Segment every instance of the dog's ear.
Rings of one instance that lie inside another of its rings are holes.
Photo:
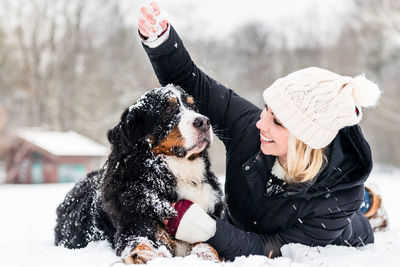
[[[107,134],[107,138],[110,143],[110,144],[115,145],[117,144],[120,139],[118,130],[118,126],[119,124],[113,128],[109,130],[108,130]]]
[[[113,128],[108,131],[107,136],[110,143],[115,146],[119,146],[124,151],[126,151],[134,146],[139,142],[139,141],[145,134],[143,130],[144,119],[140,116],[140,112],[134,109],[126,109],[121,116],[120,122]]]

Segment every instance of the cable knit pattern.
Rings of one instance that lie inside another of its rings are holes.
[[[368,80],[363,76],[358,76],[355,78],[339,75],[330,71],[315,67],[311,67],[294,72],[283,78],[277,80],[268,88],[264,91],[263,95],[265,103],[271,108],[275,115],[290,132],[299,139],[311,147],[316,149],[327,146],[334,138],[340,129],[346,126],[351,126],[359,123],[362,117],[361,106],[375,106],[380,94],[380,91],[376,84]]]

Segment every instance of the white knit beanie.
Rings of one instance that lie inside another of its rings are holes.
[[[311,67],[297,71],[277,80],[263,92],[264,101],[274,114],[290,132],[297,138],[312,148],[316,149],[325,147],[334,139],[340,129],[346,126],[351,126],[359,123],[362,117],[362,112],[361,107],[375,106],[381,92],[376,84],[367,79],[363,74],[354,78],[347,76],[342,76],[324,69],[315,67]]]

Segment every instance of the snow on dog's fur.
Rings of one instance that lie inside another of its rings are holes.
[[[151,250],[165,245],[174,256],[178,244],[167,235],[163,221],[177,214],[170,204],[181,199],[187,199],[199,204],[207,213],[220,216],[223,209],[220,186],[215,175],[211,172],[207,149],[212,141],[212,132],[209,119],[197,112],[193,98],[176,86],[170,85],[147,92],[133,105],[124,111],[118,124],[108,132],[108,139],[111,144],[111,152],[103,168],[90,174],[77,183],[57,209],[57,224],[55,230],[55,243],[70,248],[81,248],[95,240],[108,240],[118,255],[127,252],[132,257],[137,249]],[[142,259],[131,260],[140,263]],[[155,255],[153,250],[150,254]]]

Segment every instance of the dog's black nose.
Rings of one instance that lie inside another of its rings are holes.
[[[208,118],[204,117],[198,117],[194,119],[193,125],[194,127],[199,129],[203,131],[207,131],[210,127],[210,120]]]

